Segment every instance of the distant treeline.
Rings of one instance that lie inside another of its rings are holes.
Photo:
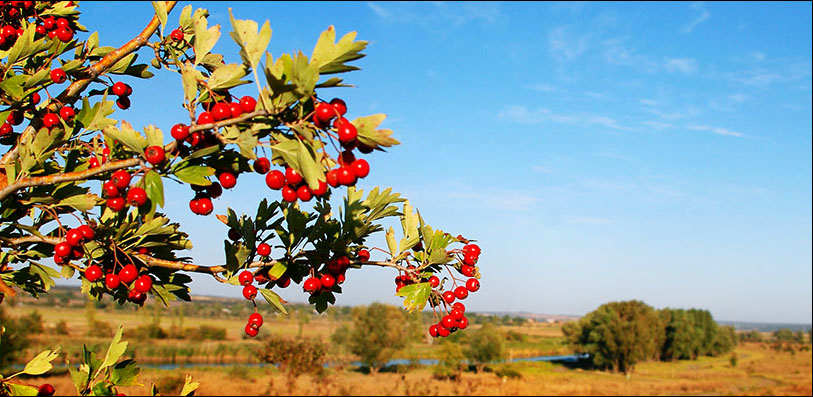
[[[562,331],[570,343],[574,345],[579,353],[588,353],[594,367],[630,373],[638,362],[653,360],[669,361],[684,359],[695,359],[701,356],[716,356],[733,350],[737,343],[737,335],[733,326],[719,326],[713,319],[709,311],[698,309],[674,309],[668,308],[656,310],[643,302],[634,300],[628,301],[606,303],[577,321],[569,322],[564,325]]]

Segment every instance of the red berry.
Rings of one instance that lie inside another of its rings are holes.
[[[106,201],[107,208],[108,207],[114,212],[118,212],[122,211],[125,207],[127,202],[126,201],[123,197],[114,197],[116,198],[111,198]]]
[[[99,167],[99,160],[94,156],[95,157],[91,157],[88,161],[88,164],[89,168],[94,168]]]
[[[357,129],[353,124],[348,122],[349,123],[343,123],[337,132],[338,134],[339,141],[344,144],[352,141],[356,139],[357,135]]]
[[[111,273],[105,276],[105,284],[107,288],[111,290],[115,289],[120,285],[121,281],[119,277],[119,276],[116,275]]]
[[[462,318],[458,320],[457,325],[456,325],[458,329],[466,329],[469,323],[469,321],[466,317],[462,317]]]
[[[254,280],[254,276],[250,271],[246,270],[244,270],[239,274],[238,279],[239,283],[244,286],[247,286],[252,284]]]
[[[63,69],[59,68],[55,69],[50,70],[50,77],[52,82],[56,84],[60,84],[66,81],[67,80],[67,76]]]
[[[287,288],[290,284],[291,280],[290,277],[284,276],[276,280],[277,287],[278,286],[281,288]]]
[[[257,294],[257,288],[252,285],[247,285],[243,287],[242,293],[245,299],[250,300],[256,299],[255,298]]]
[[[331,106],[332,105],[335,112],[342,116],[346,113],[347,109],[345,101],[339,98],[335,98],[330,101]]]
[[[303,180],[302,176],[298,172],[292,168],[286,166],[285,175],[287,185],[295,186],[299,185]]]
[[[73,246],[71,252],[71,258],[74,259],[81,259],[84,255],[84,248],[81,246]]]
[[[242,237],[239,231],[235,229],[231,228],[233,229],[229,229],[228,234],[229,239],[233,240],[231,241],[236,241],[240,239]]]
[[[327,267],[328,272],[334,275],[337,275],[341,273],[345,269],[341,262],[335,259],[328,262]]]
[[[130,99],[127,97],[119,97],[116,101],[117,106],[121,109],[124,110],[128,110],[131,105]]]
[[[11,110],[7,117],[6,122],[7,124],[15,126],[21,124],[23,120],[23,116],[21,112],[20,111],[15,109],[16,110]]]
[[[69,26],[69,21],[65,18],[58,18],[56,21],[56,27],[59,28],[64,28]]]
[[[248,323],[257,327],[261,327],[263,324],[263,318],[261,314],[255,312],[250,315],[248,319]]]
[[[88,240],[92,240],[95,236],[95,232],[94,231],[90,226],[86,225],[82,225],[77,228],[83,235],[84,239]]]
[[[127,171],[123,170],[119,170],[112,173],[111,180],[116,187],[120,189],[126,189],[129,185],[131,180],[131,176]]]
[[[52,113],[48,113],[43,116],[42,121],[43,119],[43,124],[46,128],[50,128],[58,124],[59,124],[59,118],[56,114]]]
[[[39,36],[43,36],[47,35],[47,29],[42,25],[37,25],[35,29],[36,34]]]
[[[206,215],[210,214],[213,210],[213,205],[211,199],[207,197],[203,197],[199,199],[198,200],[198,214],[201,215]]]
[[[369,260],[370,258],[370,251],[366,249],[360,249],[357,254],[357,259],[360,261],[364,262]]]
[[[480,286],[479,280],[478,280],[474,278],[470,278],[466,283],[466,289],[471,292],[475,292],[479,290]]]
[[[355,185],[357,178],[354,172],[348,167],[339,167],[337,174],[337,180],[339,184],[346,186],[351,186]]]
[[[355,155],[353,154],[351,150],[346,150],[341,153],[341,154],[338,160],[340,166],[345,166],[349,167],[356,159]]]
[[[56,20],[53,16],[49,16],[49,17],[43,20],[43,26],[48,30],[53,30],[56,26]]]
[[[316,106],[314,117],[314,121],[320,124],[325,125],[329,124],[329,121],[336,115],[333,106],[328,103],[323,102]]]
[[[338,170],[336,169],[332,169],[327,172],[326,176],[327,184],[331,186],[332,187],[337,187],[339,186],[338,177]]]
[[[86,268],[86,269],[84,274],[86,279],[90,282],[94,282],[100,279],[101,278],[103,273],[101,268],[97,265],[91,265]]]
[[[454,294],[456,298],[461,300],[465,299],[468,295],[469,292],[466,287],[462,286],[460,286],[455,289]]]
[[[441,325],[437,327],[438,333],[438,335],[441,337],[446,337],[450,335],[451,331]]]
[[[203,112],[198,116],[197,123],[199,125],[206,124],[210,124],[214,122],[215,121],[213,115],[209,112]]]
[[[313,197],[312,193],[310,189],[307,185],[301,185],[297,190],[297,195],[298,199],[304,202],[310,201],[309,200]]]
[[[52,396],[55,394],[55,390],[53,386],[50,384],[45,383],[38,387],[37,396],[48,397]]]
[[[464,313],[456,309],[452,309],[449,314],[456,320],[458,320],[462,318]]]
[[[452,307],[453,309],[458,311],[461,313],[465,313],[466,307],[465,309],[465,305],[460,302],[455,302]]]
[[[428,280],[432,288],[437,288],[440,284],[440,279],[436,276],[431,276]]]
[[[65,106],[60,109],[60,110],[59,114],[62,119],[66,121],[70,121],[74,118],[75,114],[75,110],[71,107],[69,106]]]
[[[138,278],[138,271],[136,267],[132,264],[125,265],[119,272],[118,276],[121,282],[128,284]]]
[[[217,182],[213,182],[213,183],[206,187],[206,192],[210,198],[219,198],[222,193],[222,188],[221,184]]]
[[[233,188],[236,184],[236,176],[229,172],[223,172],[218,175],[218,179],[223,188],[228,189]]]
[[[4,122],[0,128],[0,137],[3,137],[13,132],[13,128],[12,127],[8,122]]]
[[[352,163],[350,167],[355,175],[359,178],[365,178],[369,173],[370,169],[369,165],[367,161],[363,159],[358,159]]]
[[[184,32],[179,29],[174,29],[170,34],[171,39],[175,40],[176,41],[183,41],[184,39]]]
[[[260,157],[255,160],[253,164],[253,168],[257,173],[264,174],[268,173],[270,169],[270,164],[271,166],[269,159],[265,157]]]
[[[305,282],[303,286],[304,291],[312,294],[320,290],[322,286],[320,280],[314,277],[309,277]]]
[[[199,201],[197,198],[193,198],[189,203],[189,207],[192,213],[197,214],[199,214],[200,210],[199,205]]]
[[[225,103],[218,103],[213,106],[211,111],[212,117],[217,121],[223,120],[227,119],[231,117],[231,111],[229,107],[229,104]]]
[[[282,197],[284,201],[289,202],[295,202],[297,199],[297,192],[291,186],[287,185],[285,185],[282,189]]]
[[[258,332],[259,332],[259,328],[253,324],[249,323],[248,323],[245,328],[245,332],[248,336],[253,337],[257,336]]]
[[[475,265],[478,259],[478,256],[474,255],[474,254],[470,252],[465,254],[464,255],[463,263],[466,265],[470,265],[471,266]]]
[[[429,328],[429,332],[430,336],[434,337],[438,337],[438,326],[436,325],[431,325]]]
[[[128,295],[128,300],[133,303],[141,305],[145,302],[147,297],[146,293],[143,293],[135,290],[131,290]]]
[[[240,102],[232,102],[228,104],[230,112],[231,118],[235,118],[240,116],[241,114],[242,116],[243,111],[239,103]]]
[[[269,256],[271,251],[271,246],[265,243],[262,243],[257,246],[257,253],[261,256]]]
[[[267,173],[265,179],[267,186],[273,190],[277,190],[282,189],[285,184],[285,176],[280,170],[274,170]]]
[[[66,242],[61,242],[57,244],[56,244],[54,248],[55,255],[63,257],[67,257],[71,252],[71,245]]]
[[[474,255],[475,256],[479,256],[481,252],[480,247],[476,244],[467,244],[462,249],[464,254],[470,253]]]
[[[71,229],[66,235],[66,241],[69,245],[74,246],[78,245],[82,240],[84,237],[81,231],[77,229]]]
[[[171,134],[174,139],[181,141],[187,139],[189,135],[189,127],[184,124],[179,123],[173,126],[171,130]]]
[[[55,34],[58,39],[63,42],[68,42],[72,40],[74,35],[74,33],[72,29],[68,27],[62,27],[57,29]]]
[[[135,207],[139,207],[145,204],[147,200],[147,196],[146,192],[143,188],[139,187],[132,187],[127,194],[127,201],[131,206]]]
[[[162,146],[154,145],[155,146],[150,146],[145,149],[145,158],[148,162],[154,166],[163,163],[165,159],[165,152]]]
[[[337,117],[333,122],[333,127],[338,130],[343,125],[347,123],[351,123],[346,118],[342,117]]]
[[[464,276],[469,277],[473,277],[475,273],[475,266],[469,265],[462,265],[461,268],[461,272]]]
[[[151,276],[145,274],[141,276],[136,280],[133,288],[138,292],[145,293],[149,292],[152,287],[153,281]]]
[[[319,180],[317,189],[313,190],[311,190],[311,192],[314,196],[319,197],[323,195],[327,192],[327,184],[325,181]]]
[[[441,323],[442,326],[447,329],[451,329],[455,327],[457,321],[454,317],[450,315],[447,315],[442,318]]]
[[[454,292],[450,291],[445,291],[442,295],[443,298],[445,302],[450,304],[455,301],[455,296]]]
[[[324,289],[330,289],[335,285],[336,281],[336,280],[332,275],[328,274],[323,274],[320,279],[321,287]]]
[[[256,101],[253,97],[249,96],[245,96],[240,99],[240,105],[244,113],[249,113],[254,111],[256,107],[257,102]]]
[[[336,280],[337,284],[341,284],[345,281],[346,277],[344,272],[336,276]]]
[[[127,86],[125,83],[121,82],[117,82],[113,85],[111,90],[113,94],[117,96],[122,97],[127,95]]]

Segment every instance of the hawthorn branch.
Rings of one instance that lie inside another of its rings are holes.
[[[143,30],[135,37],[117,49],[109,53],[100,60],[86,69],[86,76],[73,82],[53,101],[47,106],[50,111],[56,111],[59,105],[72,103],[77,99],[78,95],[86,89],[88,85],[122,59],[132,53],[147,45],[149,37],[153,35],[160,25],[160,22],[156,14]],[[19,144],[7,152],[0,160],[0,165],[6,166],[12,160],[17,157]],[[19,142],[23,142],[35,129],[30,126],[20,135]],[[165,1],[167,12],[169,14],[178,1]]]
[[[7,186],[0,190],[0,200],[2,200],[10,194],[24,188],[36,186],[53,185],[64,182],[68,182],[84,180],[110,171],[127,168],[139,165],[144,166],[144,162],[139,158],[131,158],[126,160],[112,161],[101,165],[101,166],[83,171],[77,171],[59,174],[38,177],[24,178],[19,180],[14,183]]]

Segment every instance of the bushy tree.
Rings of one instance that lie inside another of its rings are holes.
[[[484,369],[486,364],[504,359],[506,355],[504,341],[504,337],[494,324],[487,323],[478,329],[474,330],[465,337],[467,347],[464,353],[470,364],[475,365],[476,371],[480,372]]]
[[[332,340],[338,343],[342,343],[349,351],[360,358],[361,363],[369,367],[371,373],[375,373],[387,362],[393,358],[395,353],[404,348],[410,340],[409,326],[405,319],[404,312],[394,306],[378,303],[374,303],[368,306],[361,306],[354,308],[352,324],[350,327],[342,327],[335,331]]]
[[[0,307],[0,370],[4,369],[8,366],[16,362],[21,353],[27,348],[30,342],[27,335],[29,335],[28,330],[23,325],[19,318],[12,317],[6,313],[2,307]]]
[[[273,336],[267,341],[261,352],[260,357],[261,361],[279,365],[280,370],[287,375],[290,379],[294,379],[306,373],[316,373],[322,371],[327,351],[325,344],[318,340],[312,339],[285,339],[277,336]]]

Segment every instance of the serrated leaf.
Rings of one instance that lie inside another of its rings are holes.
[[[140,369],[132,359],[127,359],[115,365],[111,372],[110,381],[116,386],[133,386],[137,385],[137,379]]]
[[[408,312],[412,312],[416,310],[421,311],[425,307],[430,295],[432,287],[430,283],[426,282],[424,283],[420,283],[408,285],[401,288],[397,291],[396,295],[405,297],[403,303],[405,308]]]
[[[163,133],[160,129],[153,125],[148,125],[144,130],[148,146],[163,146]]]
[[[387,231],[386,234],[386,238],[388,247],[390,251],[390,253],[393,258],[397,256],[398,254],[395,236],[394,230],[391,226]]]
[[[284,302],[279,295],[272,291],[268,289],[261,288],[257,290],[259,290],[263,296],[276,310],[285,315],[289,315],[287,311],[283,305]]]
[[[165,1],[153,1],[152,4],[155,10],[155,14],[158,18],[160,23],[160,33],[163,38],[164,35],[164,30],[167,23],[167,9]]]
[[[236,143],[240,149],[241,155],[249,159],[255,159],[256,157],[254,150],[259,143],[259,139],[255,136],[251,130],[244,130],[239,132],[238,138],[236,141]]]
[[[336,34],[335,29],[332,25],[321,34],[314,48],[311,58],[311,62],[317,66],[320,74],[328,74],[345,72],[360,69],[357,67],[348,65],[345,63],[364,57],[361,52],[367,45],[367,41],[355,41],[356,32],[350,32],[346,34],[340,39],[338,43],[334,43]]]
[[[51,350],[44,350],[27,363],[22,372],[29,375],[41,375],[50,370],[53,366],[50,362],[58,357],[59,348],[58,348],[52,352]]]
[[[199,389],[200,383],[198,382],[193,382],[191,375],[186,375],[185,382],[183,387],[180,393],[180,396],[187,396],[194,395],[195,390]]]
[[[11,396],[38,396],[38,388],[36,387],[25,385],[8,382],[9,383],[4,383],[4,386],[7,385],[11,388]]]
[[[351,123],[356,127],[358,134],[357,139],[365,145],[372,147],[380,146],[387,147],[400,144],[400,142],[390,136],[393,134],[392,130],[386,129],[377,129],[377,128],[387,116],[384,114],[376,114],[354,119]]]
[[[323,167],[316,161],[315,154],[312,149],[301,141],[297,140],[298,144],[297,156],[299,160],[297,171],[301,172],[303,177],[311,189],[316,189],[319,185],[319,181],[325,181],[326,179]]]
[[[233,39],[241,48],[240,54],[245,63],[255,69],[267,47],[270,41],[272,33],[269,22],[267,19],[258,33],[257,30],[257,23],[252,20],[236,20],[233,15],[230,7],[229,10],[230,19],[233,29],[230,35]]]
[[[202,60],[204,56],[210,52],[218,40],[220,35],[220,26],[216,25],[210,28],[208,26],[208,22],[206,17],[207,11],[202,9],[197,9],[192,17],[193,23],[192,22],[194,34],[193,47],[195,55],[195,65],[199,64]]]
[[[206,186],[210,185],[211,183],[206,177],[216,174],[214,168],[203,166],[185,166],[179,168],[174,171],[174,175],[179,179],[184,182],[191,184]]]
[[[247,72],[242,64],[227,64],[219,67],[213,72],[209,78],[207,86],[210,90],[227,89],[244,84],[248,84],[249,82],[241,79],[246,76]]]
[[[126,350],[128,342],[121,342],[121,339],[123,331],[123,327],[120,325],[113,339],[97,372],[99,372],[103,369],[115,364],[124,353]]]
[[[94,208],[101,200],[99,197],[94,194],[86,194],[82,195],[78,195],[72,196],[60,201],[57,205],[62,206],[68,206],[72,207],[81,212],[86,212]]]
[[[0,91],[2,91],[6,94],[12,97],[13,100],[18,101],[22,99],[24,90],[23,91],[23,86],[29,77],[29,75],[21,74],[6,78],[0,81]]]
[[[194,69],[194,67],[190,65],[185,64],[181,67],[183,90],[184,88],[184,94],[186,101],[191,103],[196,99],[197,95],[197,80],[201,77],[200,72]]]
[[[105,127],[102,132],[109,139],[117,140],[126,146],[131,150],[137,153],[142,153],[147,146],[147,140],[136,131],[133,128],[127,121],[121,121],[121,127],[120,129],[114,126]]]

